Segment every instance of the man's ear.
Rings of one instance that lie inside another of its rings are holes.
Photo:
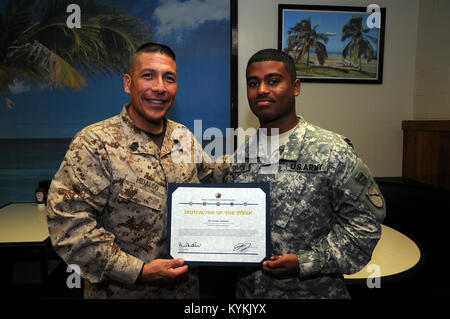
[[[124,89],[125,93],[130,94],[131,94],[131,89],[130,91],[131,83],[131,76],[128,74],[124,74],[123,77],[124,85]]]
[[[301,84],[300,79],[297,78],[294,82],[294,95],[296,96],[300,95],[301,89]]]

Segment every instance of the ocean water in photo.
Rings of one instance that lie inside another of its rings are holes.
[[[70,139],[0,139],[0,207],[12,202],[31,202],[35,201],[35,191],[40,181],[50,181],[58,169],[62,161],[70,143]]]

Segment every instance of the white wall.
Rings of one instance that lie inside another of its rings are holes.
[[[249,57],[257,51],[264,48],[277,48],[278,16],[278,4],[304,4],[354,6],[366,6],[372,2],[386,8],[386,27],[384,57],[383,84],[345,84],[303,83],[301,95],[296,100],[297,114],[302,115],[307,121],[346,136],[351,139],[357,151],[375,176],[402,176],[402,146],[403,140],[401,126],[402,120],[412,120],[413,114],[414,80],[419,0],[371,0],[367,1],[349,0],[323,0],[319,1],[305,0],[298,1],[286,0],[277,1],[271,0],[238,0],[238,36],[239,126],[245,128],[259,126],[257,119],[250,111],[246,96],[245,69]]]
[[[450,0],[420,0],[419,8],[417,48],[416,71],[416,81],[414,103],[414,119],[450,119],[450,13]]]

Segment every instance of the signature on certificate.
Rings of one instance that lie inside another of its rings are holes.
[[[251,243],[239,243],[235,245],[233,249],[235,251],[239,251],[241,252],[246,250],[251,247]]]
[[[188,248],[194,247],[199,248],[197,247],[201,247],[201,244],[197,242],[191,243],[187,242],[181,243],[183,242],[180,242],[178,243],[180,248],[185,248],[190,247]]]

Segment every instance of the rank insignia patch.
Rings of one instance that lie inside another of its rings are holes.
[[[362,185],[366,185],[366,184],[368,180],[368,178],[363,172],[359,172],[355,177],[355,179],[358,183]]]
[[[382,208],[384,204],[383,205],[383,200],[381,195],[374,183],[372,183],[369,188],[367,194],[367,196],[372,204],[378,208]]]

